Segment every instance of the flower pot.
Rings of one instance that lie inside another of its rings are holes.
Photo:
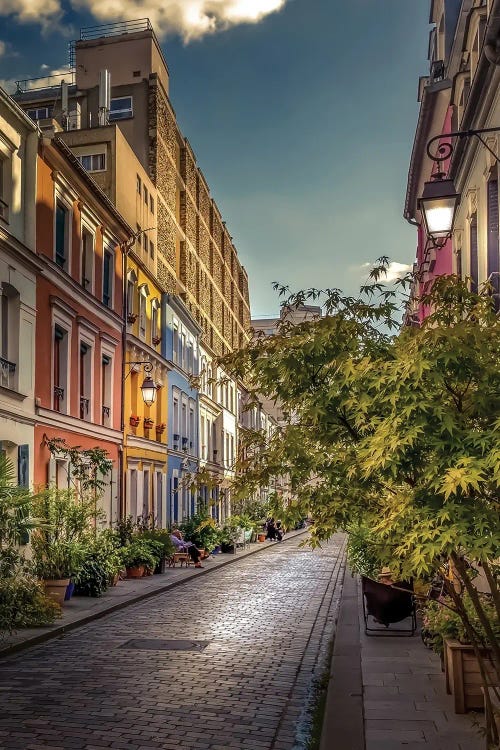
[[[62,607],[64,602],[67,589],[70,582],[69,577],[64,579],[48,579],[44,580],[45,594]]]
[[[141,419],[140,417],[135,417],[131,416],[129,422],[130,420],[130,426],[135,427],[139,426]]]
[[[137,566],[126,567],[127,574],[127,578],[139,578],[143,577],[145,569],[145,565],[141,565]]]
[[[215,555],[220,553],[221,552],[221,548],[220,545],[218,545],[212,550],[211,555]]]
[[[265,542],[266,538],[266,534],[264,533],[259,533],[257,536],[257,541],[260,542]]]
[[[154,425],[154,421],[151,419],[145,419],[144,422],[144,429],[152,429]]]
[[[223,553],[234,553],[235,548],[233,543],[222,543],[221,548]]]
[[[484,700],[481,688],[482,684],[478,662],[472,645],[462,644],[454,639],[444,639],[444,655],[446,686],[447,692],[453,694],[455,713],[464,713],[468,710],[476,710],[484,707]],[[487,659],[491,654],[490,649],[482,648],[481,653],[485,659],[484,663],[486,671],[492,681],[496,680],[496,673],[492,663]]]
[[[75,584],[71,579],[67,586],[64,598],[64,601],[69,601],[71,598],[74,592],[75,586]]]

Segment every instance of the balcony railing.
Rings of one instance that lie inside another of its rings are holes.
[[[134,33],[153,29],[149,18],[143,18],[120,22],[114,22],[97,26],[81,28],[80,33],[80,40],[91,40],[106,37],[121,35],[129,33]]]
[[[104,418],[109,418],[111,413],[111,407],[103,405],[102,408],[102,413]]]
[[[85,397],[80,397],[80,419],[84,419],[88,416],[89,410],[90,399]]]
[[[16,364],[5,359],[0,357],[0,385],[7,388],[13,389],[15,385],[15,380]]]

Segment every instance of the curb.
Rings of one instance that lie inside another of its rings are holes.
[[[346,567],[344,576],[342,594],[333,649],[320,744],[320,750],[330,750],[334,747],[345,748],[352,750],[365,750],[363,687],[361,668],[361,647],[358,602],[358,582]]]
[[[307,533],[307,528],[286,535],[282,542],[273,542],[269,544],[262,543],[262,546],[249,551],[243,557],[239,557],[235,554],[214,568],[205,568],[197,572],[192,572],[184,578],[164,585],[154,590],[138,594],[127,600],[118,602],[99,612],[89,614],[73,622],[59,625],[47,632],[41,633],[25,640],[2,648],[0,643],[0,660],[11,655],[59,637],[91,622],[105,617],[129,606],[149,599],[204,575],[214,573],[224,567],[256,554],[274,547],[278,544],[282,545],[290,540]]]

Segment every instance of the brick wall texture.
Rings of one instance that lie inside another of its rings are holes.
[[[189,143],[180,133],[173,110],[166,94],[158,82],[156,75],[151,75],[149,83],[148,121],[149,129],[149,173],[158,190],[157,226],[158,248],[158,280],[164,291],[172,293],[179,292],[203,330],[203,343],[217,355],[221,355],[247,342],[250,323],[248,279],[240,263],[230,235],[210,194],[208,185],[197,163]]]

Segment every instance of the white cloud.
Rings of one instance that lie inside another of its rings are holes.
[[[73,7],[85,9],[91,12],[98,21],[128,20],[149,17],[156,32],[162,37],[177,32],[186,42],[242,23],[257,23],[269,14],[281,10],[288,0],[106,0],[72,0]],[[6,0],[15,4],[18,0]],[[22,0],[26,3],[31,0]]]
[[[402,278],[409,272],[412,270],[412,265],[393,261],[391,261],[387,267],[386,274],[382,274],[379,279],[379,283],[390,283]],[[374,264],[369,262],[365,262],[358,266],[351,266],[349,270],[355,273],[364,280],[367,279],[371,271],[374,268]]]
[[[37,23],[46,28],[48,23],[58,19],[61,14],[61,9],[60,0],[1,0],[0,7],[0,15],[5,16],[12,16],[17,21],[23,23]]]

